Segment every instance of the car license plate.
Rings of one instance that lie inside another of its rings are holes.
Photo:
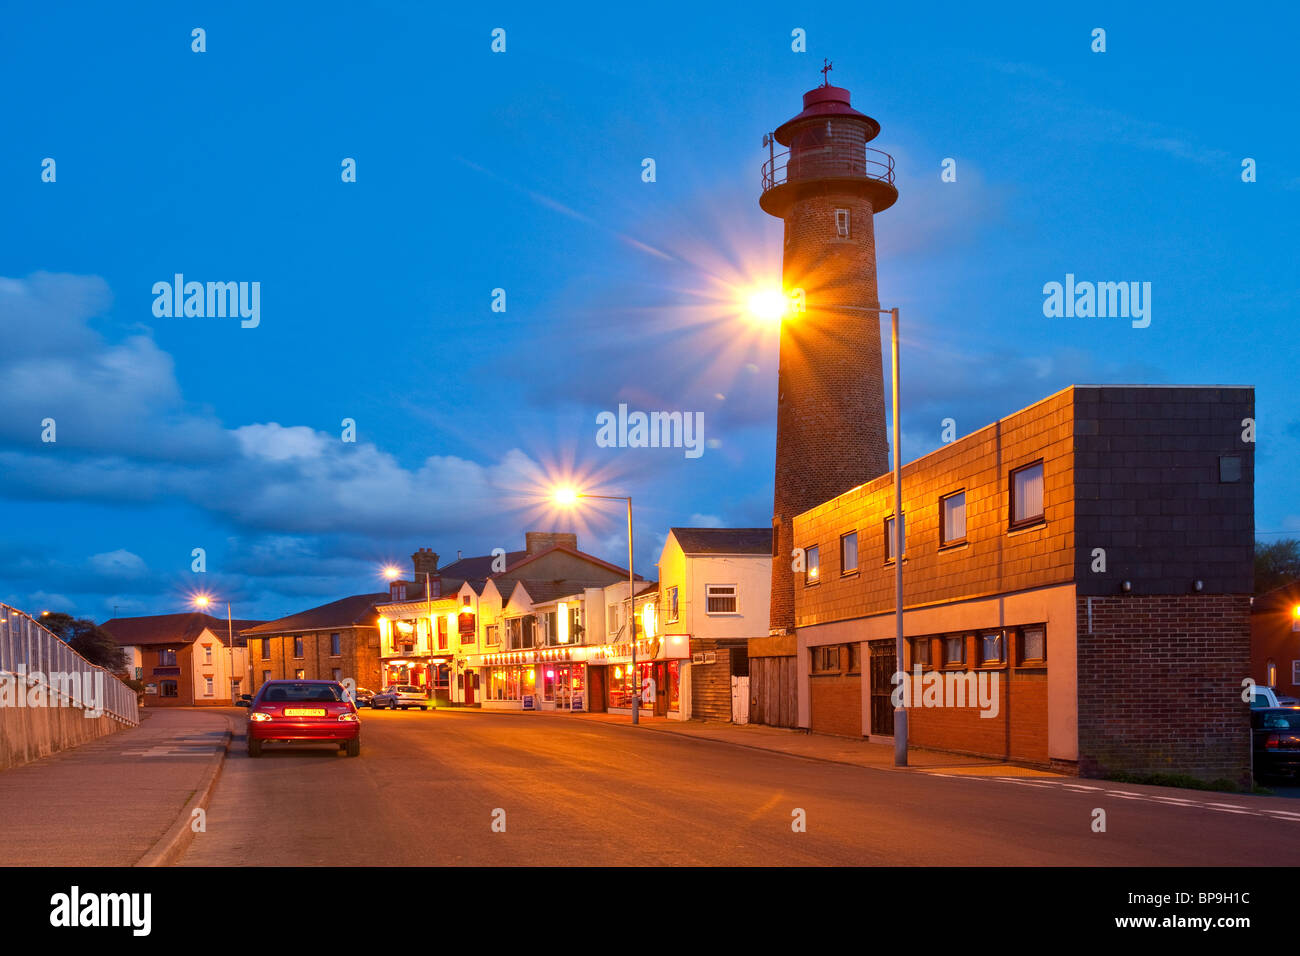
[[[284,713],[286,717],[321,717],[325,716],[326,712],[324,708],[285,708]]]

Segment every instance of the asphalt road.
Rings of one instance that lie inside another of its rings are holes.
[[[349,759],[334,749],[269,747],[262,759],[249,759],[237,735],[208,809],[207,824],[182,859],[182,865],[780,865],[1197,865],[1300,864],[1300,816],[1293,801],[1074,780],[1000,780],[866,769],[574,718],[535,719],[477,712],[363,712],[363,755]],[[791,829],[797,808],[806,814],[806,833]],[[1094,832],[1095,809],[1105,810],[1106,832]]]

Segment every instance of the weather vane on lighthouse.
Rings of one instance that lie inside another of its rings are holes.
[[[830,86],[828,74],[833,68],[833,64],[828,59],[824,58],[824,66],[820,71],[823,75],[823,86],[826,87]]]

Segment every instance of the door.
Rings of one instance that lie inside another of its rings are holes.
[[[585,705],[587,710],[591,712],[606,712],[606,695],[605,688],[607,668],[603,666],[591,666],[587,668],[588,682]]]
[[[555,670],[555,701],[557,710],[571,710],[572,691],[570,682],[571,678],[569,665],[556,665]]]
[[[463,676],[464,686],[464,704],[469,707],[475,703],[475,683],[477,676],[474,672],[466,671]]]
[[[666,717],[668,712],[669,694],[669,681],[667,664],[663,662],[657,662],[652,670],[655,682],[655,699],[653,705],[653,714],[657,717]]]
[[[895,670],[895,640],[889,639],[869,642],[870,692],[870,732],[872,736],[892,736],[894,732],[894,709],[891,697],[894,686],[892,679]]]

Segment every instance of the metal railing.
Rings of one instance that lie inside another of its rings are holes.
[[[54,705],[70,705],[92,711],[100,708],[105,715],[131,725],[139,724],[138,698],[136,692],[107,670],[86,660],[61,639],[24,612],[0,602],[0,674],[17,683],[15,692],[29,696],[29,688],[41,684],[46,701]],[[88,693],[102,680],[102,700],[87,699]]]
[[[855,178],[875,180],[894,185],[894,158],[889,154],[858,143],[844,142],[833,142],[823,146],[788,149],[772,155],[762,166],[763,192],[784,184],[825,178]]]

